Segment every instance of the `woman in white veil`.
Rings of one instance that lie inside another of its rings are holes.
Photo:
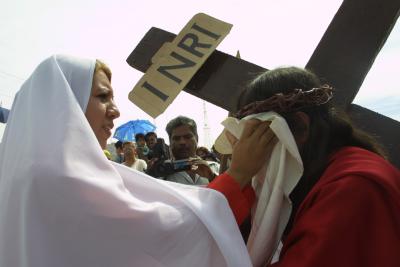
[[[106,66],[95,60],[81,59],[68,56],[57,55],[44,60],[22,86],[15,99],[10,113],[0,149],[0,267],[129,266],[250,266],[250,260],[231,211],[223,195],[213,190],[168,183],[148,176],[107,160],[101,148],[111,134],[114,119],[120,114],[113,100],[113,93],[110,83],[111,74]]]

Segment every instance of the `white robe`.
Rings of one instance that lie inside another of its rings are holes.
[[[15,99],[9,116],[0,151],[0,267],[79,267],[172,266],[234,266],[243,267],[252,265],[232,213],[225,198],[219,193],[213,190],[160,181],[126,167],[107,160],[84,114],[90,93],[95,61],[57,55],[44,60],[22,86]]]

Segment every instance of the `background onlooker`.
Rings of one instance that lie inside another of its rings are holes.
[[[151,150],[153,149],[157,142],[157,134],[154,132],[148,132],[145,136],[145,140],[147,147]]]
[[[149,148],[148,148],[146,143],[145,136],[143,133],[139,133],[135,135],[136,149],[137,154],[138,158],[146,161],[146,162],[148,161],[148,157],[147,156],[149,152]]]
[[[112,156],[110,152],[106,149],[103,150],[103,151],[108,160],[112,160]]]
[[[118,141],[114,144],[115,148],[116,155],[113,161],[117,162],[118,163],[122,163],[124,160],[123,148],[122,147],[123,143],[122,141]]]
[[[183,116],[179,116],[172,120],[167,124],[166,129],[169,137],[170,145],[170,150],[173,160],[187,160],[196,158],[197,140],[198,142],[197,126],[194,120]],[[206,161],[202,160],[192,160],[190,164],[189,169],[175,172],[164,177],[165,180],[186,184],[197,185],[205,185],[216,176],[215,175],[208,165]]]
[[[124,142],[123,145],[124,161],[122,164],[129,167],[139,171],[144,172],[147,168],[147,164],[144,160],[137,158],[136,146],[135,143],[131,142]]]

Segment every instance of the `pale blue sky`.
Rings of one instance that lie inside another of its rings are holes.
[[[232,30],[217,49],[234,56],[239,49],[243,59],[270,69],[278,66],[289,65],[304,66],[307,62],[342,1],[334,0],[325,1],[315,0],[295,1],[297,0],[221,1],[199,1],[187,0],[157,1],[89,0],[85,1],[71,0],[67,1],[43,0],[0,0],[1,7],[0,12],[0,101],[3,107],[10,108],[14,95],[23,81],[41,60],[55,53],[65,53],[81,56],[99,58],[108,63],[113,71],[113,85],[122,116],[115,122],[117,126],[131,119],[150,119],[148,115],[133,105],[126,97],[142,74],[128,66],[125,60],[147,31],[153,26],[161,28],[177,34],[195,13],[203,12],[234,25]],[[382,50],[356,98],[356,103],[400,121],[400,90],[398,81],[400,57],[400,26],[396,25]],[[168,110],[154,121],[158,127],[158,134],[166,139],[165,126],[170,119],[181,114],[194,118],[198,124],[200,138],[199,143],[203,145],[203,112],[201,100],[182,92]],[[228,112],[207,103],[209,124],[211,131],[211,139],[215,139],[222,128],[219,124]],[[5,125],[0,125],[0,138]]]

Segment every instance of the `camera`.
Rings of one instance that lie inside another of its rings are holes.
[[[178,160],[173,160],[169,159],[167,160],[160,160],[156,161],[152,167],[148,170],[148,174],[156,178],[165,177],[176,172],[178,172],[182,171],[189,170],[191,169],[191,165],[188,159]]]
[[[172,160],[169,151],[169,147],[165,144],[164,139],[158,138],[156,144],[148,155],[149,159],[157,159],[152,165],[152,166],[147,169],[146,173],[156,178],[165,177],[176,172],[185,171],[191,169],[190,159]]]

